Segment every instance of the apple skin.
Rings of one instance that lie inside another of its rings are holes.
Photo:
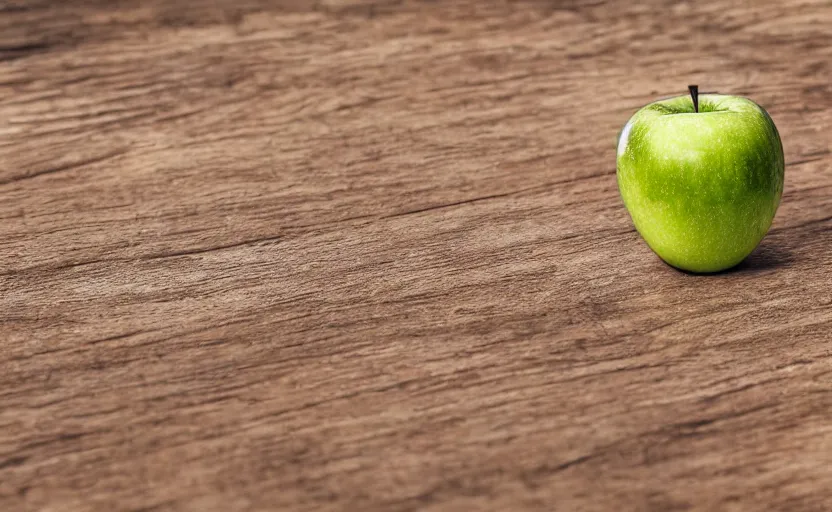
[[[706,94],[699,96],[699,112],[695,113],[692,98],[684,96],[658,101],[642,108],[627,122],[619,136],[617,151],[617,180],[621,196],[637,230],[652,250],[667,263],[679,269],[697,273],[717,272],[737,265],[753,251],[768,231],[780,202],[783,189],[785,168],[783,147],[776,127],[764,109],[746,98],[724,95]]]

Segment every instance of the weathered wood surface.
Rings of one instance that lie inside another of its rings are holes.
[[[832,510],[832,101],[832,4],[826,0],[661,2],[547,1],[95,1],[10,0],[0,7],[0,511],[141,510]],[[707,278],[680,273],[662,264],[636,235],[618,196],[614,173],[614,137],[632,111],[657,97],[684,93],[689,82],[710,90],[748,95],[769,109],[782,134],[787,155],[786,190],[772,230],[756,253],[736,270]]]

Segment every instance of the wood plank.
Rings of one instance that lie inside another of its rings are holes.
[[[832,364],[829,347],[832,318],[832,141],[832,5],[825,0],[735,2],[471,1],[82,1],[11,0],[0,9],[0,510],[830,510],[832,471]],[[747,95],[768,109],[783,136],[787,163],[785,195],[772,229],[757,251],[734,271],[711,276],[681,274],[658,261],[635,232],[619,198],[615,178],[615,135],[634,110],[658,97],[683,94],[690,82],[708,91]]]

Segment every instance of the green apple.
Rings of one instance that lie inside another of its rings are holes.
[[[667,263],[680,269],[700,273],[717,272],[737,265],[755,249],[770,227],[781,198],[784,180],[784,152],[778,132],[771,118],[763,108],[746,98],[713,94],[696,95],[692,88],[692,95],[658,101],[642,108],[626,123],[619,136],[617,151],[617,180],[621,196],[637,230],[653,251]]]

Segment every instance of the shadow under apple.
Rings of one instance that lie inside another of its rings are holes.
[[[685,274],[696,276],[715,276],[745,273],[753,274],[779,268],[783,268],[795,261],[794,256],[789,248],[784,245],[781,241],[768,241],[764,239],[758,247],[746,258],[734,267],[714,273],[696,273],[672,267],[676,270]]]

